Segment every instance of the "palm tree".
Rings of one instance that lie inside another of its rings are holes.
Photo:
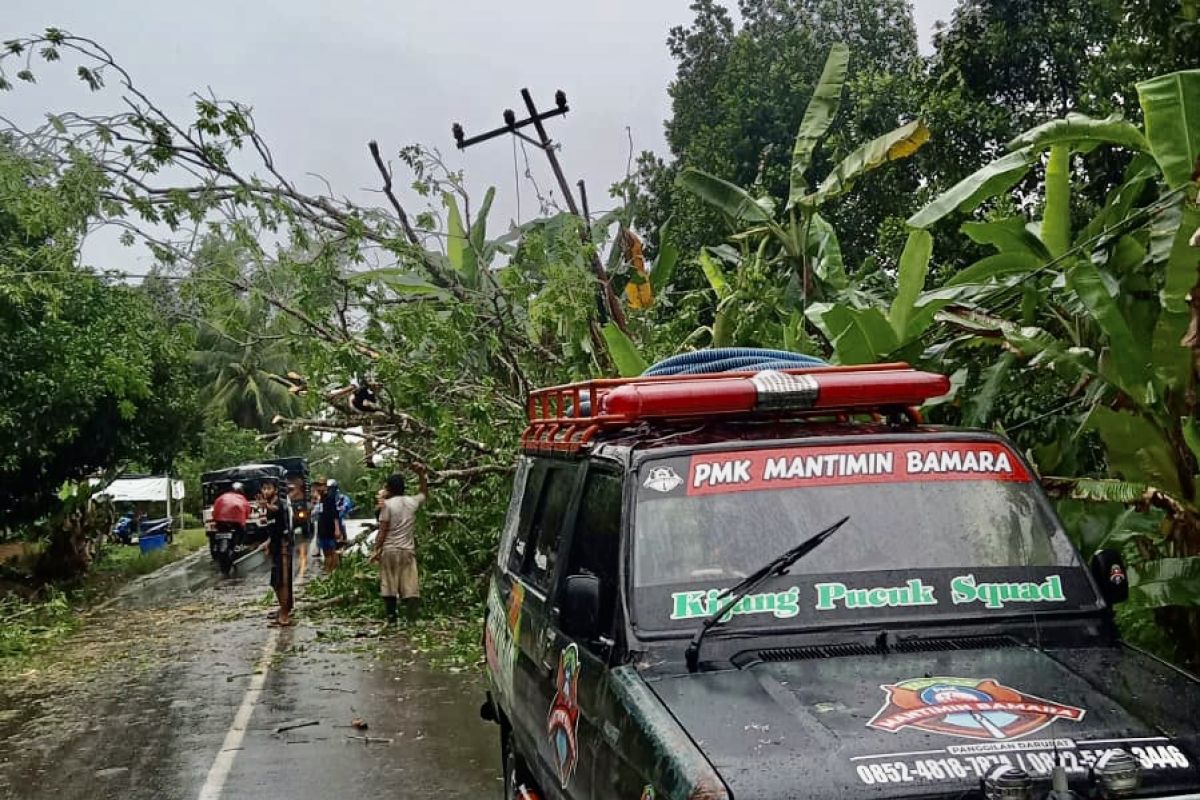
[[[298,400],[277,378],[289,370],[291,356],[280,321],[271,319],[270,309],[258,299],[251,297],[233,299],[219,313],[201,321],[191,361],[200,370],[209,413],[232,421],[239,426],[266,432],[274,430],[273,420],[277,415],[292,416],[298,405]]]

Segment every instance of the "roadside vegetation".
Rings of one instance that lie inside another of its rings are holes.
[[[207,540],[202,529],[190,529],[177,533],[172,543],[163,548],[142,554],[137,546],[105,545],[96,558],[89,574],[73,585],[62,587],[48,583],[32,594],[23,596],[12,591],[0,600],[0,675],[19,672],[34,658],[48,653],[83,622],[85,616],[131,581],[187,556],[206,545]],[[37,550],[35,546],[25,556],[17,556],[17,560],[37,561]]]
[[[0,366],[0,441],[32,443],[0,450],[0,531],[43,544],[43,568],[13,582],[50,588],[98,568],[86,547],[105,523],[70,486],[90,473],[173,467],[187,475],[269,454],[310,456],[366,505],[386,474],[416,461],[430,466],[431,500],[420,522],[427,605],[434,617],[476,618],[500,525],[528,388],[600,375],[635,374],[648,362],[688,349],[727,345],[787,348],[847,364],[902,360],[952,375],[953,393],[926,411],[933,421],[1003,430],[1032,457],[1085,557],[1101,546],[1122,548],[1131,567],[1132,599],[1119,618],[1132,639],[1182,663],[1200,666],[1200,431],[1196,426],[1200,332],[1197,172],[1200,126],[1200,17],[1191,0],[1071,0],[1064,4],[964,0],[923,58],[907,3],[742,0],[738,22],[720,3],[698,0],[691,23],[670,31],[667,45],[677,64],[665,154],[641,153],[626,176],[612,176],[611,209],[584,221],[543,195],[539,218],[511,224],[493,218],[494,189],[479,190],[430,146],[402,146],[404,131],[382,130],[361,157],[379,175],[378,205],[359,204],[274,157],[247,104],[209,94],[194,96],[191,114],[169,115],[101,44],[56,29],[4,43],[0,88],[32,93],[40,82],[77,78],[97,93],[107,114],[50,109],[44,126],[0,129],[0,332],[20,343]],[[78,265],[81,231],[106,224],[156,256],[154,273],[140,282]],[[360,619],[377,614],[373,568],[351,559],[339,574],[311,582],[307,597]],[[375,407],[351,405],[350,385],[370,386]]]

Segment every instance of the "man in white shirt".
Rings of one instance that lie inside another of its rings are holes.
[[[399,474],[390,475],[385,484],[386,498],[380,513],[378,531],[372,559],[380,562],[381,595],[385,604],[388,624],[398,623],[398,600],[404,600],[406,618],[410,621],[415,620],[419,609],[419,581],[415,551],[415,526],[417,510],[426,499],[428,490],[427,473],[421,464],[413,464],[419,480],[418,494],[405,495],[405,478]]]

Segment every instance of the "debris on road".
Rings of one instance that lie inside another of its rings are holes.
[[[273,733],[276,734],[300,728],[319,725],[319,720],[297,720],[282,724],[274,729]]]
[[[361,741],[365,744],[377,743],[386,744],[390,744],[394,743],[394,739],[390,738],[385,738],[366,736],[362,736],[346,735],[345,738],[351,740]]]
[[[367,722],[361,718],[355,716],[350,723],[352,727],[358,730],[367,730],[369,726]]]

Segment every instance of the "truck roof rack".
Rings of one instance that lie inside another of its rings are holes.
[[[881,415],[901,411],[919,421],[915,406],[949,391],[947,376],[916,370],[904,362],[853,366],[819,366],[794,369],[615,379],[597,379],[530,391],[528,399],[528,425],[521,438],[521,449],[527,453],[576,453],[589,445],[600,431],[623,429],[643,421],[680,421],[844,416],[851,413]]]

